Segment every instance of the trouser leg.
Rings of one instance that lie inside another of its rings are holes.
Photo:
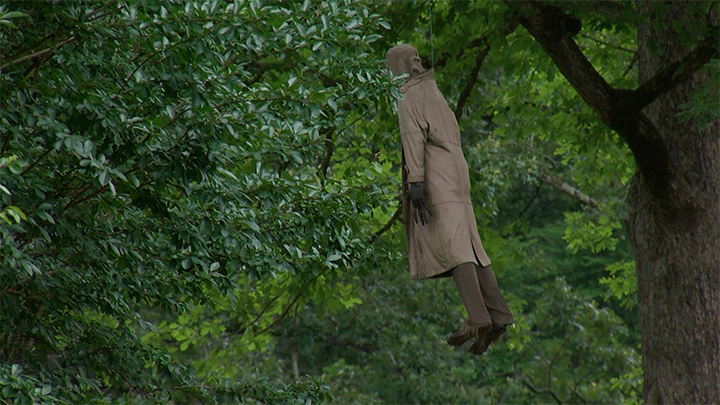
[[[490,266],[480,267],[482,266],[475,266],[477,278],[484,302],[484,306],[494,324],[509,325],[514,323],[512,314],[499,288],[498,284]]]
[[[469,315],[470,325],[483,325],[491,322],[491,318],[484,302],[474,263],[463,263],[452,270],[452,276],[455,282],[464,305]]]

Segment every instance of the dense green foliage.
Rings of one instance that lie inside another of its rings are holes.
[[[198,335],[214,337],[232,327],[219,321],[231,321],[245,351],[257,348],[274,316],[309,299],[334,294],[338,271],[373,249],[356,235],[360,220],[392,198],[387,180],[365,188],[323,175],[326,137],[342,135],[348,122],[377,106],[387,106],[388,86],[378,75],[379,63],[361,57],[377,36],[366,34],[384,23],[364,7],[347,3],[267,5],[258,2],[212,3],[146,2],[110,4],[66,2],[9,4],[15,26],[2,30],[2,160],[0,176],[3,203],[0,341],[3,363],[10,364],[2,378],[42,387],[39,392],[74,402],[121,395],[144,395],[152,398],[234,396],[276,401],[288,397],[322,399],[328,395],[314,384],[277,391],[244,379],[246,374],[213,368],[202,380],[166,353],[168,347],[143,343],[138,337],[159,318],[183,316],[189,309],[230,310],[229,318],[204,321]],[[3,384],[3,396],[32,393],[31,386]],[[187,327],[173,336],[182,346]]]
[[[633,262],[623,229],[624,193],[634,169],[629,149],[586,106],[503,2],[211,1],[207,2],[140,0],[124,2],[10,2],[0,9],[0,396],[24,403],[135,401],[271,402],[408,403],[639,402],[641,393]],[[446,345],[445,337],[462,323],[463,309],[452,280],[410,282],[404,253],[404,230],[397,216],[400,153],[393,99],[396,85],[384,75],[383,52],[400,41],[415,45],[453,108],[464,102],[460,124],[481,237],[518,323],[481,358]],[[573,11],[585,23],[577,41],[608,82],[623,88],[637,85],[633,4],[616,2],[612,22],[590,2],[579,2]],[[583,191],[592,203],[562,193],[549,177]],[[471,72],[477,63],[477,83]]]

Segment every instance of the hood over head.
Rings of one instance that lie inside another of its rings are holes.
[[[417,50],[410,45],[404,44],[400,44],[390,49],[386,54],[386,65],[390,70],[393,76],[405,73],[411,76],[417,74],[424,72]]]

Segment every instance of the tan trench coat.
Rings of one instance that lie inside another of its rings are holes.
[[[491,264],[483,248],[477,230],[476,221],[470,199],[470,183],[467,163],[461,150],[460,133],[456,119],[436,85],[433,70],[423,72],[415,49],[408,45],[401,45],[388,51],[386,62],[394,74],[410,73],[409,77],[400,90],[403,99],[397,99],[399,125],[403,152],[403,204],[409,265],[412,279],[419,280],[431,277],[450,276],[447,272],[460,264],[470,262],[486,266]],[[407,198],[407,183],[424,181],[426,202],[429,207],[429,221],[425,226],[415,222],[413,213]],[[394,53],[393,49],[403,47]]]

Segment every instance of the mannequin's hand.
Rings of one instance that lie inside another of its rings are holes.
[[[419,220],[423,227],[428,221],[428,216],[429,212],[427,206],[425,202],[424,191],[424,183],[422,182],[409,183],[408,197],[410,201],[415,209],[415,213],[414,217],[416,224]]]

